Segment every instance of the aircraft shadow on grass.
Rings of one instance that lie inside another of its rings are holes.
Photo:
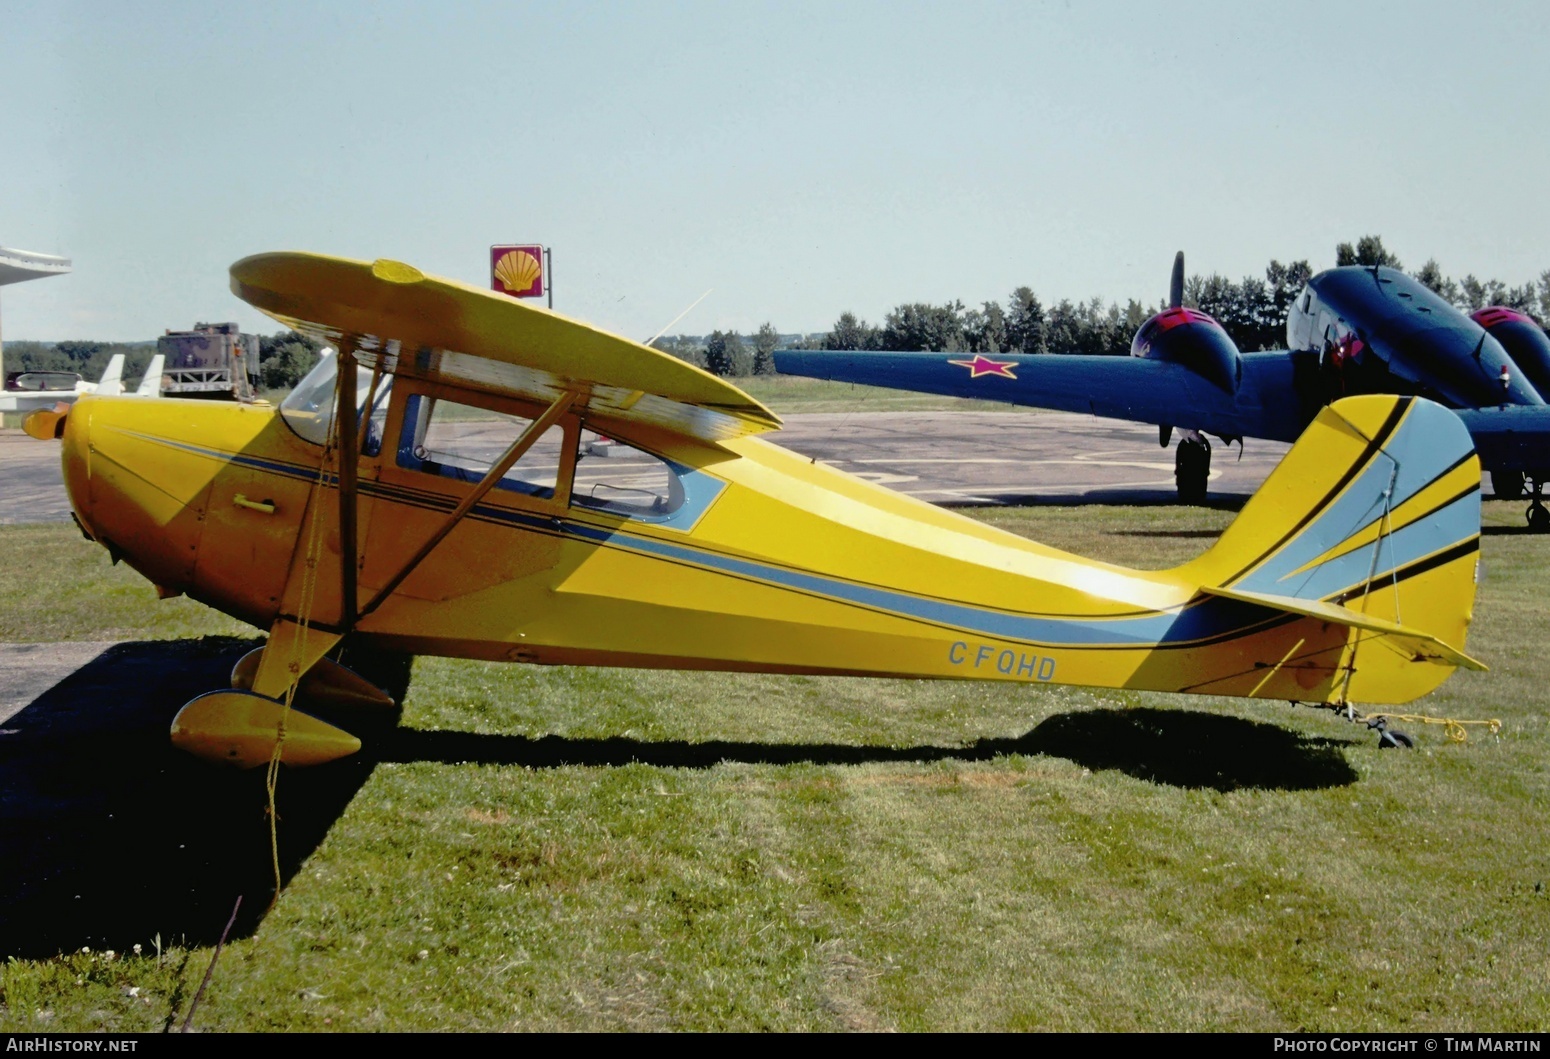
[[[250,935],[263,915],[273,891],[263,770],[241,773],[220,770],[173,749],[166,736],[173,714],[190,696],[225,682],[233,664],[255,642],[229,636],[193,640],[127,643],[111,648],[43,694],[5,724],[0,746],[0,956],[40,958],[82,948],[127,950],[138,942],[149,952],[158,933],[164,946],[215,944],[240,894],[243,906],[232,936]],[[278,790],[280,862],[286,880],[318,845],[370,772],[371,763],[344,761],[333,767],[288,775]]]
[[[43,958],[82,948],[127,950],[133,945],[214,945],[240,894],[244,900],[231,937],[249,937],[261,921],[273,891],[263,770],[232,773],[173,750],[165,736],[173,714],[191,696],[221,682],[254,641],[231,637],[118,644],[40,696],[0,731],[0,957]],[[536,767],[646,765],[706,769],[724,761],[758,764],[983,761],[1010,754],[1059,756],[1092,770],[1114,770],[1159,784],[1224,791],[1239,789],[1305,790],[1350,784],[1358,778],[1341,753],[1354,740],[1307,738],[1275,725],[1204,712],[1133,708],[1055,714],[1021,737],[984,739],[962,746],[879,747],[828,743],[697,742],[492,735],[399,728],[382,732],[361,754],[312,770],[287,771],[277,794],[282,885],[313,852],[380,761],[508,764]],[[372,674],[387,685],[405,681],[403,670]]]
[[[531,768],[641,764],[678,768],[708,768],[719,763],[847,765],[896,762],[983,761],[1014,754],[1057,756],[1092,770],[1112,770],[1160,784],[1227,791],[1242,789],[1304,790],[1346,785],[1358,778],[1341,753],[1356,740],[1308,738],[1270,724],[1197,711],[1142,708],[1075,711],[1054,715],[1021,737],[981,739],[965,745],[892,747],[825,743],[791,743],[642,741],[624,738],[584,739],[550,736],[540,738],[402,729],[389,733],[375,751],[376,760],[520,765]]]
[[[1193,539],[1214,540],[1221,536],[1221,531],[1210,529],[1171,529],[1167,530],[1115,530],[1105,531],[1108,535],[1157,539]]]
[[[1526,535],[1537,535],[1537,531],[1529,526],[1486,525],[1481,527],[1481,536]]]

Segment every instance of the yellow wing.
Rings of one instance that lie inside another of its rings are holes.
[[[283,324],[323,342],[336,343],[347,337],[357,344],[363,364],[374,367],[380,355],[384,371],[470,389],[522,397],[548,404],[566,390],[578,394],[577,407],[592,420],[648,424],[710,442],[779,428],[776,414],[730,383],[666,353],[497,293],[425,274],[411,265],[384,259],[368,262],[302,252],[280,252],[248,256],[230,267],[231,288],[237,296]]]

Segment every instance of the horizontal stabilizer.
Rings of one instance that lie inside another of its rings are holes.
[[[1429,633],[1380,618],[1367,615],[1339,604],[1315,599],[1304,599],[1217,587],[1204,587],[1202,593],[1259,605],[1289,613],[1321,619],[1331,623],[1383,635],[1384,642],[1408,652],[1414,659],[1484,671],[1487,666]]]

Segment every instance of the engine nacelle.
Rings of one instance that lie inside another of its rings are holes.
[[[1181,364],[1228,393],[1235,393],[1241,377],[1241,355],[1235,343],[1212,317],[1195,309],[1176,307],[1163,310],[1146,321],[1135,334],[1130,355]]]
[[[1518,369],[1540,394],[1550,401],[1550,337],[1532,318],[1517,310],[1501,306],[1491,306],[1472,313],[1471,318],[1499,342]]]

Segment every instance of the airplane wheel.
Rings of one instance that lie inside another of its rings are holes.
[[[1414,739],[1410,735],[1400,730],[1384,728],[1379,733],[1379,749],[1394,748],[1414,748]]]
[[[1550,510],[1541,504],[1536,503],[1529,508],[1527,514],[1527,522],[1530,532],[1537,533],[1550,533]]]
[[[396,729],[401,721],[404,699],[408,693],[414,656],[408,653],[380,646],[359,635],[347,636],[341,647],[339,661],[383,691],[393,700],[392,708],[353,712],[349,720],[349,729],[371,742]]]
[[[1494,496],[1498,499],[1519,499],[1525,496],[1528,492],[1526,475],[1521,472],[1502,471],[1497,473],[1493,471],[1491,475]]]
[[[1175,478],[1179,502],[1190,504],[1201,504],[1206,499],[1211,457],[1211,447],[1209,441],[1203,438],[1198,439],[1186,438],[1180,441],[1176,451]]]

